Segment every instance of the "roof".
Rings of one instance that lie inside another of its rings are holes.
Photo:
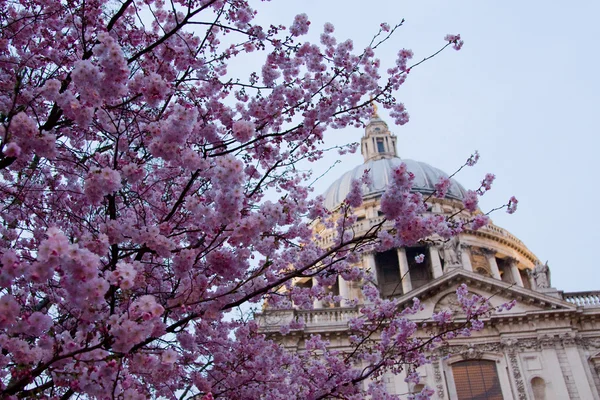
[[[405,162],[408,171],[414,174],[414,178],[412,191],[427,194],[432,194],[435,190],[435,184],[438,183],[441,177],[448,177],[448,174],[426,163],[407,159],[401,159],[397,157],[385,158],[369,161],[354,168],[344,174],[333,183],[324,194],[326,207],[331,210],[335,209],[346,197],[350,190],[352,180],[360,178],[365,170],[369,170],[373,184],[369,187],[363,186],[363,198],[367,199],[380,196],[390,183],[390,174],[393,168]],[[465,188],[452,178],[451,184],[445,197],[456,200],[462,200],[466,193]]]

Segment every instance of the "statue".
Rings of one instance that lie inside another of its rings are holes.
[[[543,289],[550,288],[550,272],[547,261],[544,265],[539,262],[537,262],[533,271],[533,276],[537,289]]]
[[[450,239],[446,241],[441,244],[440,258],[444,261],[444,267],[457,267],[462,264],[461,259],[462,252],[459,241],[458,237],[455,236]]]

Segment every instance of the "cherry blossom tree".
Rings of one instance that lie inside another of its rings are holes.
[[[304,354],[290,354],[260,333],[257,324],[243,312],[239,319],[233,313],[259,305],[268,297],[271,307],[307,306],[324,292],[317,287],[304,291],[291,286],[294,277],[317,276],[324,288],[340,273],[348,280],[363,280],[365,272],[352,266],[365,248],[405,245],[433,234],[448,238],[465,228],[460,221],[428,216],[421,195],[409,192],[412,177],[402,168],[396,170],[392,187],[382,200],[382,208],[395,228],[355,237],[345,228],[353,219],[351,209],[361,203],[358,183],[342,208],[344,217],[330,223],[340,232],[335,247],[320,249],[312,239],[311,221],[330,218],[320,198],[311,196],[310,174],[295,167],[298,162],[322,158],[324,135],[334,129],[361,125],[371,113],[371,100],[384,106],[398,125],[407,122],[409,116],[395,95],[410,71],[411,51],[400,50],[396,65],[382,73],[374,52],[399,26],[381,25],[367,49],[356,51],[351,41],[337,42],[330,24],[325,25],[318,44],[302,41],[311,23],[300,13],[288,28],[278,24],[262,27],[252,23],[255,12],[245,0],[61,0],[2,0],[0,7],[0,236],[0,396],[4,398],[231,398],[362,398],[366,391],[375,398],[387,398],[383,387],[362,384],[382,371],[427,362],[423,353],[442,340],[478,327],[477,316],[489,311],[485,300],[469,296],[463,287],[459,297],[473,318],[457,327],[446,313],[436,317],[441,327],[429,338],[414,338],[416,326],[405,317],[419,308],[419,304],[401,311],[393,301],[379,299],[375,287],[365,286],[365,296],[373,300],[352,323],[354,350],[348,353],[331,352],[323,338],[312,337]],[[233,77],[227,67],[244,65],[249,53],[263,60],[260,70]],[[462,47],[459,35],[448,35],[440,47]],[[467,208],[474,210],[481,191],[470,192]],[[385,338],[375,345],[369,339],[376,331]],[[369,368],[355,368],[360,361],[369,361]],[[449,184],[439,182],[441,197]],[[335,150],[352,151],[353,144]]]

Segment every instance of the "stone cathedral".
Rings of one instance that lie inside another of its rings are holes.
[[[516,306],[510,310],[492,314],[485,322],[485,328],[471,337],[454,339],[433,362],[420,368],[421,384],[411,387],[401,375],[385,375],[385,384],[390,392],[398,394],[419,393],[424,384],[435,391],[434,399],[467,400],[527,400],[600,399],[600,291],[566,293],[553,286],[548,265],[543,263],[516,237],[504,229],[491,223],[477,231],[466,231],[449,241],[434,241],[427,245],[392,250],[362,256],[362,267],[373,272],[381,297],[398,299],[401,304],[409,304],[414,297],[420,298],[424,310],[410,318],[429,319],[433,313],[445,308],[460,313],[455,292],[458,285],[466,283],[470,292],[492,298],[492,306],[516,300]],[[353,228],[359,234],[382,221],[379,205],[380,196],[386,187],[391,169],[403,161],[415,177],[412,190],[428,196],[434,192],[434,186],[445,173],[427,163],[399,158],[396,149],[397,138],[389,130],[387,124],[374,113],[366,128],[361,144],[364,163],[345,173],[331,185],[325,194],[326,207],[334,212],[349,192],[351,180],[360,178],[366,168],[370,170],[373,184],[363,191],[364,202],[357,212],[357,220]],[[301,350],[301,342],[311,334],[319,334],[329,339],[332,345],[342,349],[347,345],[348,320],[358,314],[358,307],[316,301],[314,310],[264,310],[258,317],[262,332],[276,336],[282,322],[300,319],[306,320],[304,328],[291,333],[280,339],[291,350]],[[462,209],[462,200],[466,190],[453,179],[445,199],[429,198],[430,212],[451,215]],[[331,290],[344,298],[363,300],[359,286],[339,278]],[[333,241],[334,233],[315,225],[320,246],[327,246]],[[310,287],[310,278],[302,278],[294,283]],[[418,264],[414,257],[424,254],[424,260]]]

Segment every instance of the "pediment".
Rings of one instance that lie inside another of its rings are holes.
[[[462,310],[456,297],[456,289],[463,283],[467,285],[469,292],[489,298],[492,305],[496,307],[516,299],[516,305],[510,310],[505,310],[497,315],[510,316],[545,313],[550,312],[565,312],[577,310],[577,306],[562,299],[498,280],[461,269],[456,269],[403,296],[399,300],[402,305],[411,303],[413,298],[418,298],[425,309],[414,317],[421,318],[428,318],[435,312],[445,309],[449,309],[459,316]]]

